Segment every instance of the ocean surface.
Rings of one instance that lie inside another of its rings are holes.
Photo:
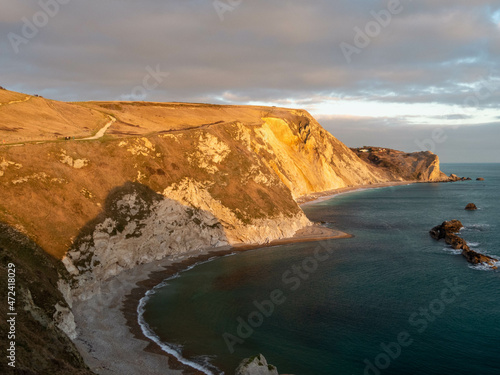
[[[446,220],[459,219],[465,226],[460,235],[477,251],[500,258],[500,164],[443,164],[443,172],[474,178],[471,182],[422,184],[355,191],[303,207],[311,220],[328,222],[328,226],[353,234],[355,238],[278,246],[250,251],[214,260],[197,266],[163,283],[148,294],[139,307],[143,330],[169,351],[208,374],[233,374],[241,359],[261,353],[283,374],[307,375],[382,374],[483,374],[500,375],[500,272],[485,267],[469,265],[463,257],[444,243],[430,238],[428,230]],[[473,212],[463,210],[468,202],[474,202],[480,209]],[[485,182],[474,181],[478,177],[485,177]]]

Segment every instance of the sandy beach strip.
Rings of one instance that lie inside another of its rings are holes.
[[[346,193],[351,192],[372,189],[413,184],[419,182],[413,181],[393,181],[391,182],[379,183],[375,184],[365,185],[359,185],[350,187],[346,187],[307,195],[300,197],[296,199],[297,203],[302,206],[307,204],[311,204],[320,202],[331,198],[337,195]]]

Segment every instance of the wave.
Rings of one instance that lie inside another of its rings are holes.
[[[474,264],[468,263],[468,267],[475,270],[484,271],[497,271],[497,269],[500,269],[500,261],[498,261],[493,264],[494,265],[490,265],[486,263]],[[442,250],[448,253],[455,255],[461,255],[462,251],[459,249],[454,249],[451,247],[444,247]]]
[[[453,249],[450,245],[450,247],[447,247],[443,248],[444,251],[448,253],[454,254],[455,255],[459,255],[461,254],[461,250],[457,249]]]
[[[477,247],[481,244],[478,242],[467,242],[467,245],[470,247]]]
[[[146,292],[144,296],[140,300],[137,309],[138,322],[144,335],[155,343],[165,352],[175,357],[181,363],[202,372],[207,375],[224,375],[224,372],[220,372],[217,368],[217,373],[212,372],[208,367],[214,367],[209,360],[214,357],[208,356],[200,356],[196,358],[203,363],[203,365],[191,360],[186,359],[182,355],[182,346],[169,343],[164,343],[154,332],[144,318],[145,307],[150,297],[156,293],[161,288],[167,286],[169,281],[180,277],[181,273],[186,272],[198,266],[212,261],[219,258],[217,255],[204,261],[201,261],[189,266],[185,269],[167,278],[151,289]],[[231,256],[237,253],[234,252],[221,257]]]
[[[465,225],[463,229],[462,227],[462,230],[469,231],[487,231],[491,228],[490,224],[486,224],[484,223],[482,224],[475,224]]]
[[[471,264],[469,264],[469,268],[476,270],[485,271],[498,271],[498,268],[500,268],[500,261],[498,261],[493,264],[495,265],[490,265],[485,263],[475,264],[477,265]]]
[[[207,375],[214,375],[214,373],[199,364],[184,358],[181,354],[181,347],[170,344],[163,343],[157,335],[153,331],[148,324],[144,319],[143,315],[145,311],[145,306],[148,300],[150,295],[155,293],[149,293],[152,291],[148,291],[144,297],[140,301],[137,309],[138,317],[138,321],[142,331],[145,336],[154,342],[165,352],[173,356],[180,362],[190,367],[202,372]]]

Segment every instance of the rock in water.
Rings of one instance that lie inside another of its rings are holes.
[[[462,251],[462,254],[470,264],[486,264],[490,266],[494,269],[498,268],[496,265],[498,261],[498,260],[483,254],[476,252],[472,250],[467,247],[467,248]]]
[[[466,181],[473,180],[469,177],[460,177],[454,174],[450,174],[448,181],[454,182],[459,181]]]
[[[441,224],[433,228],[432,228],[430,232],[431,236],[437,240],[444,238],[451,234],[458,233],[463,226],[463,224],[458,220],[453,220],[449,221],[446,221]]]
[[[490,266],[494,269],[498,269],[496,265],[498,260],[470,249],[465,240],[457,235],[456,235],[464,225],[458,220],[453,220],[449,221],[446,221],[430,230],[430,235],[437,240],[444,238],[446,243],[452,246],[453,249],[458,249],[462,250],[462,254],[470,264],[486,264]]]
[[[477,206],[473,203],[468,203],[466,207],[465,206],[465,210],[477,210]]]
[[[258,355],[250,358],[244,359],[236,370],[235,374],[238,375],[279,375],[276,367],[272,365],[268,364],[265,358],[262,354]]]
[[[480,177],[475,180],[479,181],[485,181],[485,179],[481,177]]]

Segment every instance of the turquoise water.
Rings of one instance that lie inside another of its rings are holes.
[[[442,165],[444,172],[473,177],[474,181],[440,184],[422,184],[358,191],[304,207],[311,220],[332,222],[332,227],[354,234],[355,238],[312,243],[285,245],[251,251],[215,260],[198,266],[165,283],[147,297],[143,316],[156,337],[185,358],[204,367],[206,373],[232,374],[242,358],[261,353],[284,374],[308,375],[361,374],[500,374],[500,272],[470,266],[463,257],[445,245],[430,238],[429,229],[445,220],[460,219],[466,227],[460,232],[473,249],[500,258],[498,226],[500,221],[500,164]],[[480,209],[474,212],[465,211],[464,206],[473,201]],[[475,177],[485,177],[485,182],[475,181]]]

